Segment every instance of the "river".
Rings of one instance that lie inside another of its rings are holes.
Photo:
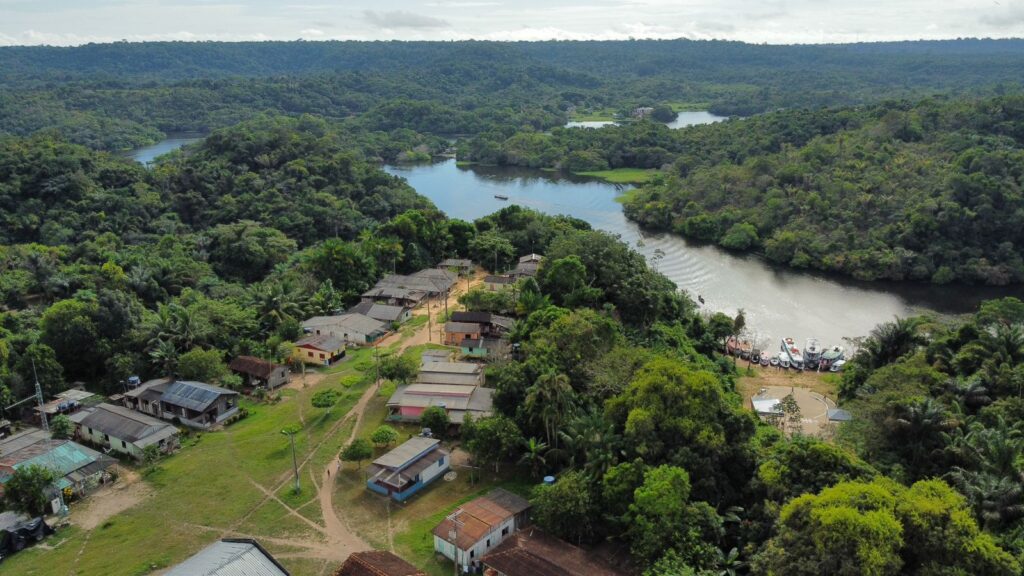
[[[168,153],[188,144],[202,139],[202,135],[193,133],[184,133],[180,134],[171,134],[164,140],[152,145],[135,149],[127,153],[127,156],[141,163],[146,166],[150,166],[157,157]]]
[[[718,116],[706,111],[683,111],[678,113],[676,119],[665,124],[668,128],[677,129],[702,124],[708,124],[725,120],[728,117]],[[578,127],[583,128],[599,128],[605,126],[618,124],[614,121],[568,121],[564,127],[569,128]]]
[[[758,344],[774,349],[780,337],[792,336],[802,343],[808,337],[816,337],[825,345],[840,344],[843,337],[865,336],[874,326],[898,316],[929,312],[947,315],[969,313],[984,299],[1024,294],[1021,288],[991,288],[879,282],[869,283],[776,267],[753,255],[737,255],[709,245],[697,245],[675,235],[646,233],[624,216],[621,205],[614,200],[622,188],[598,180],[570,177],[529,169],[487,167],[458,167],[453,159],[436,163],[410,166],[385,166],[386,172],[406,178],[412,186],[450,216],[471,221],[513,203],[553,214],[568,214],[589,222],[593,227],[614,233],[647,257],[653,266],[694,297],[704,297],[704,309],[733,315],[741,308],[745,311],[750,334]],[[198,139],[193,135],[181,135],[129,153],[130,157],[148,165],[156,157]],[[495,194],[509,196],[508,202],[495,199]]]
[[[792,336],[802,344],[807,337],[817,337],[824,345],[842,344],[842,337],[865,336],[876,324],[901,316],[930,311],[946,314],[971,313],[982,299],[1021,293],[1021,290],[894,283],[868,283],[778,268],[753,255],[736,255],[713,246],[693,244],[675,235],[646,233],[625,217],[616,197],[620,188],[602,181],[564,177],[536,170],[487,167],[458,167],[454,160],[425,165],[384,167],[389,173],[403,177],[421,194],[430,199],[450,216],[471,221],[513,203],[553,214],[569,214],[589,222],[594,228],[611,231],[649,258],[652,265],[695,298],[703,296],[705,309],[733,315],[742,307],[754,341],[773,350],[781,337]],[[510,197],[507,202],[494,198],[495,193]]]

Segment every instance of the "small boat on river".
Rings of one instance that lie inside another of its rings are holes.
[[[803,351],[803,357],[806,364],[809,368],[817,368],[822,351],[821,346],[817,340],[813,338],[808,338]]]
[[[495,198],[499,200],[506,201],[510,198],[506,195],[495,194],[494,197]]]
[[[766,354],[762,354],[760,358],[760,365],[763,367],[768,367],[770,363],[768,356]]]
[[[774,355],[769,361],[770,365],[773,367],[778,367],[780,363],[778,355]]]

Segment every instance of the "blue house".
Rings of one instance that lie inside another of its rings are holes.
[[[367,484],[369,489],[380,494],[389,496],[397,501],[402,502],[439,477],[450,469],[449,454],[440,447],[439,440],[421,437],[414,437],[374,461],[369,468]]]

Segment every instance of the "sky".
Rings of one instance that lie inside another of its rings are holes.
[[[0,0],[0,45],[76,45],[91,42],[170,40],[378,40],[449,40],[472,39],[505,40],[665,38],[722,39],[779,44],[974,37],[1024,37],[1024,0],[418,0]]]

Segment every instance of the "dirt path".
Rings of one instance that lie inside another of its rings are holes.
[[[96,528],[115,515],[134,506],[153,493],[153,489],[142,481],[138,473],[127,469],[123,469],[119,482],[91,494],[80,506],[76,507],[72,522],[85,530],[90,531]]]

